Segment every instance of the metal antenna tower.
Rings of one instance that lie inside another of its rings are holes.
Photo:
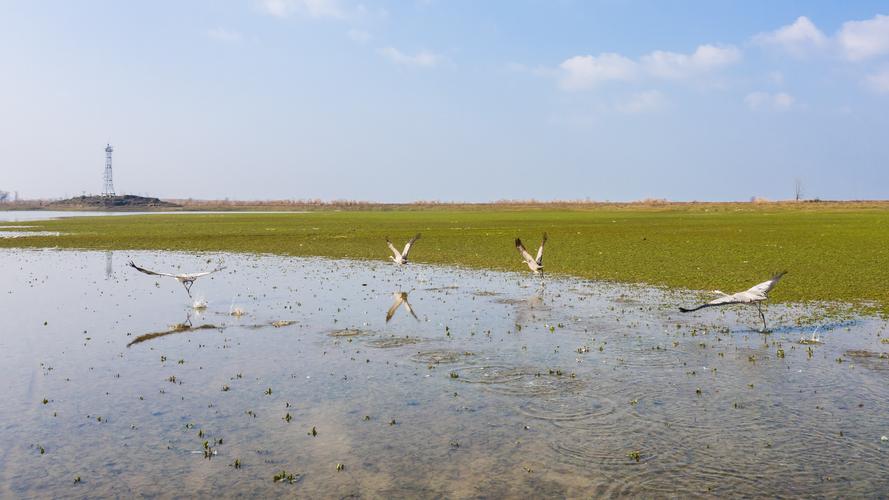
[[[104,186],[103,195],[107,197],[111,197],[115,196],[113,184],[112,167],[112,157],[113,147],[108,143],[105,148],[105,157],[104,180]]]

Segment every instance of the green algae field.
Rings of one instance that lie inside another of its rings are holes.
[[[545,272],[590,279],[704,290],[718,289],[728,291],[744,289],[769,277],[775,271],[788,270],[788,275],[772,295],[773,301],[845,303],[885,313],[889,308],[889,208],[884,204],[735,204],[615,205],[589,208],[538,206],[513,207],[492,205],[409,209],[337,211],[327,210],[296,213],[189,213],[73,218],[21,223],[21,230],[39,232],[37,237],[0,238],[0,248],[53,248],[103,250],[131,250],[216,251],[338,258],[387,260],[389,254],[383,239],[389,235],[398,245],[417,232],[423,233],[411,254],[411,261],[498,270],[526,270],[512,244],[516,236],[535,249],[543,232],[549,233]]]

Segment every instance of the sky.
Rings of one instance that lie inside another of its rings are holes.
[[[194,0],[145,2],[0,0],[0,190],[19,191],[21,198],[56,198],[101,192],[105,142],[113,143],[115,191],[166,198],[363,200],[389,202],[428,200],[473,202],[511,199],[624,201],[654,199],[711,201],[791,198],[798,178],[808,199],[889,199],[889,1],[833,1],[453,0]]]

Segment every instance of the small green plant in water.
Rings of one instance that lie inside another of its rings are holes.
[[[285,482],[289,484],[295,483],[299,476],[292,473],[288,473],[283,470],[281,472],[274,475],[273,480],[275,483],[280,482]]]
[[[631,459],[638,463],[641,459],[641,455],[640,451],[636,450],[635,450],[628,453],[627,456]]]

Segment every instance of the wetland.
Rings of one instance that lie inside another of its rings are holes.
[[[102,251],[9,249],[0,251],[3,282],[0,351],[5,380],[0,389],[0,496],[17,497],[295,495],[315,497],[640,496],[874,496],[889,489],[889,423],[889,349],[887,323],[877,315],[857,314],[835,319],[812,304],[782,303],[767,306],[771,334],[760,334],[756,308],[739,307],[680,315],[675,306],[695,300],[697,293],[676,289],[423,264],[398,267],[383,262],[214,252]],[[195,282],[191,300],[175,280],[140,274],[124,266],[130,258],[153,269],[194,272],[224,262],[226,270]]]

